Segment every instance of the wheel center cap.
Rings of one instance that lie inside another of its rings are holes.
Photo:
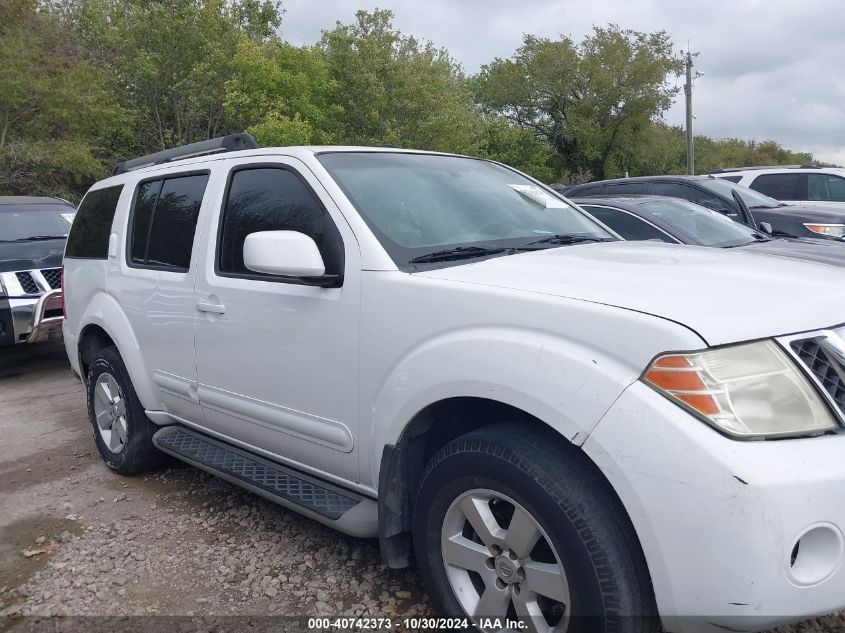
[[[518,576],[517,575],[518,567],[516,563],[505,555],[501,555],[496,558],[495,565],[495,569],[499,578],[506,583],[512,583],[516,581]]]

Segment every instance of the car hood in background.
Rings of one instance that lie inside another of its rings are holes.
[[[679,323],[695,331],[710,345],[730,343],[829,327],[845,322],[845,271],[829,266],[781,257],[769,257],[735,250],[648,242],[610,242],[557,247],[542,251],[490,258],[482,261],[416,273],[431,278],[539,293],[599,303],[653,315]]]
[[[795,238],[784,238],[758,242],[734,248],[744,252],[794,258],[837,266],[845,267],[845,241],[841,241],[829,239]]]
[[[26,242],[10,242],[6,243],[0,242],[0,272],[17,271],[60,267],[62,262],[66,239],[61,239]]]
[[[751,208],[750,211],[758,223],[762,221],[776,220],[780,217],[796,216],[801,218],[802,222],[832,223],[832,224],[845,223],[845,208],[840,209],[804,204],[788,204],[786,206],[771,208]]]

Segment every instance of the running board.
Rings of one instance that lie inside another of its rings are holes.
[[[162,428],[153,435],[153,444],[162,451],[273,501],[351,535],[368,537],[377,536],[377,505],[375,501],[292,469],[248,451],[182,426],[175,425]]]

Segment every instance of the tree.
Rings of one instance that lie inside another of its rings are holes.
[[[320,46],[324,52],[332,77],[336,84],[335,98],[342,111],[338,118],[338,138],[353,144],[397,145],[405,147],[457,152],[473,152],[478,146],[481,120],[472,103],[472,95],[460,67],[445,50],[402,33],[392,27],[391,11],[377,10],[373,12],[358,11],[355,23],[348,25],[339,24],[332,30],[324,33]]]
[[[498,114],[545,139],[559,155],[564,170],[588,169],[596,179],[616,175],[625,171],[628,154],[633,151],[644,130],[669,107],[677,90],[667,83],[669,77],[680,72],[682,62],[673,55],[671,40],[665,32],[645,34],[610,25],[606,28],[595,27],[593,33],[577,45],[569,37],[553,40],[526,35],[521,46],[510,60],[497,59],[483,67],[475,82],[477,99],[489,113]]]
[[[232,79],[239,48],[244,41],[263,42],[273,39],[281,18],[278,0],[54,0],[52,10],[73,26],[76,34],[107,66],[120,89],[124,105],[134,113],[135,143],[126,149],[127,155],[150,152],[235,131],[224,107],[227,82]]]
[[[321,144],[333,142],[337,135],[337,118],[343,114],[343,109],[333,101],[336,85],[322,50],[310,47],[297,47],[278,41],[264,43],[242,41],[234,60],[232,78],[226,83],[225,111],[238,128],[249,129],[261,145]]]
[[[114,92],[107,76],[80,46],[73,42],[67,29],[39,12],[35,1],[13,0],[0,8],[0,192],[72,196],[105,173],[105,161],[113,137],[120,133],[122,113],[113,96]]]

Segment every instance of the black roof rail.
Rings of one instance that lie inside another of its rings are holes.
[[[250,149],[258,149],[258,144],[250,133],[243,132],[189,144],[128,160],[117,164],[112,171],[112,175],[117,175],[141,168],[187,158]]]

